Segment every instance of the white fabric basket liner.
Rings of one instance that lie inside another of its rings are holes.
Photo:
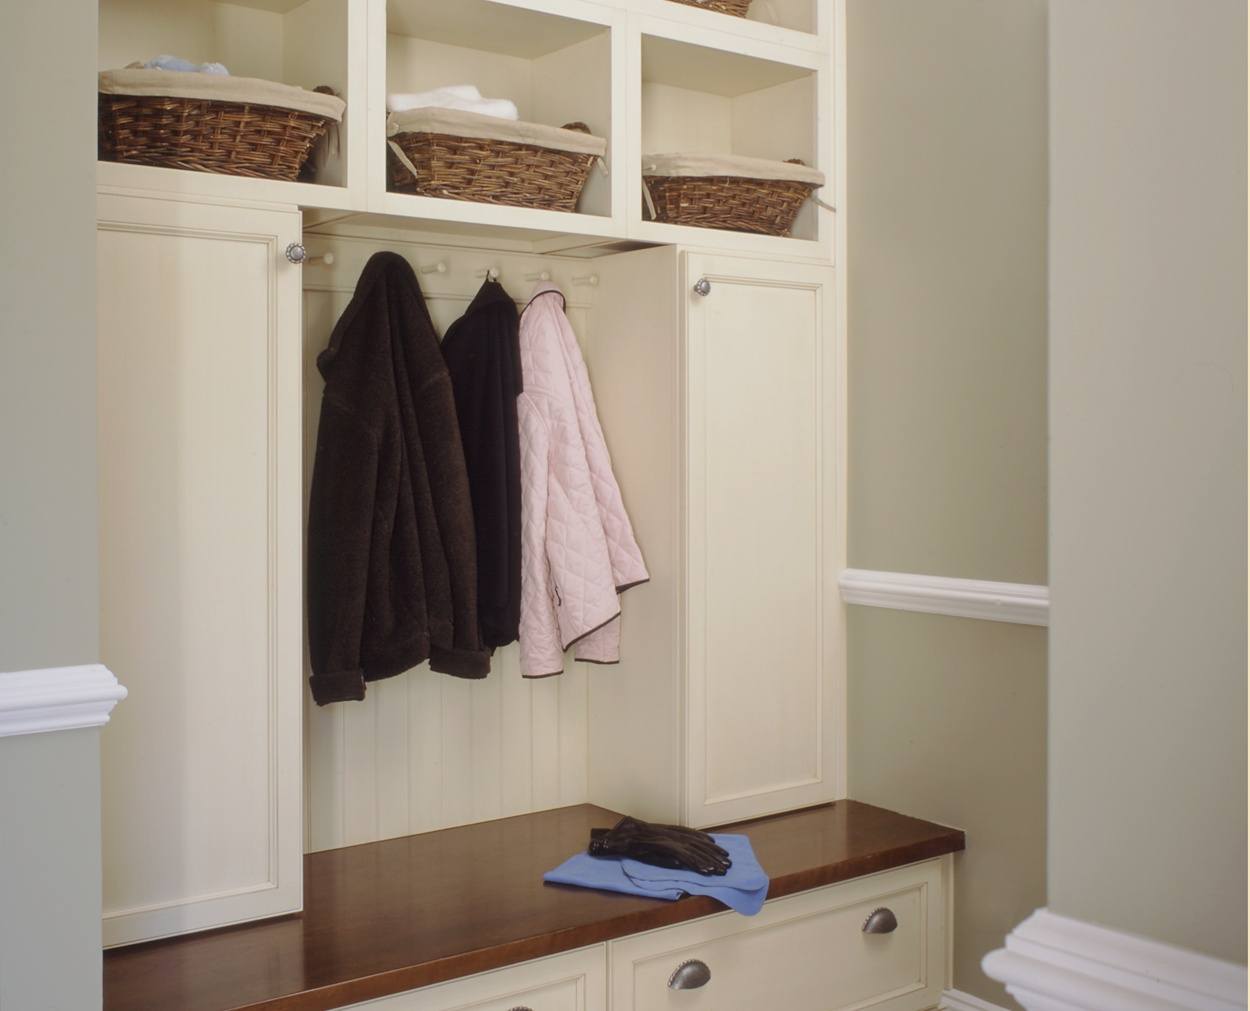
[[[386,137],[391,138],[400,133],[429,133],[516,143],[601,157],[606,153],[607,141],[594,135],[547,125],[507,120],[464,111],[430,107],[389,114],[387,122]]]
[[[784,162],[739,156],[700,154],[666,153],[643,155],[643,176],[702,177],[734,177],[798,182],[820,187],[825,185],[825,175],[815,168]]]
[[[168,97],[229,102],[289,109],[340,121],[347,103],[335,96],[267,80],[191,72],[183,72],[154,69],[120,69],[99,72],[99,93],[115,95]]]

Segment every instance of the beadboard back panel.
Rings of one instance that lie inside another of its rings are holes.
[[[471,682],[431,672],[427,663],[392,679],[369,684],[365,700],[318,707],[305,691],[305,849],[311,852],[584,802],[587,798],[587,678],[614,676],[614,668],[569,663],[562,676],[532,681],[521,679],[516,644],[496,652],[488,679]],[[398,252],[413,264],[440,335],[466,309],[482,283],[485,269],[499,270],[501,282],[522,307],[543,271],[566,291],[568,314],[581,340],[586,339],[593,286],[587,282],[594,268],[585,261],[421,244],[371,234],[367,237],[320,234],[305,237],[310,256],[333,252],[334,263],[312,262],[304,267],[304,453],[305,517],[323,383],[316,364],[369,256],[382,249]]]

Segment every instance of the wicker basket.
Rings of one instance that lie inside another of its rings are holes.
[[[746,17],[752,0],[671,0],[671,1],[740,17]]]
[[[576,123],[560,128],[504,120],[472,113],[434,108],[392,114],[388,121],[390,189],[398,192],[468,201],[574,212],[592,167],[606,152],[606,141],[592,135],[584,124]]]
[[[102,160],[280,180],[295,180],[330,123],[340,120],[345,104],[335,96],[264,81],[194,73],[126,69],[101,73],[98,116],[98,150]]]
[[[643,180],[648,206],[654,221],[788,237],[800,209],[824,183],[824,175],[797,162],[778,162],[742,157],[671,154],[644,157]]]

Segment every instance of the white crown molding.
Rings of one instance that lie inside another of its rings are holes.
[[[964,992],[957,990],[946,990],[943,994],[939,1006],[942,1011],[1007,1011],[1007,1009]]]
[[[1049,591],[1047,586],[855,569],[846,569],[840,574],[839,585],[845,603],[994,621],[1047,626],[1049,619]]]
[[[40,669],[0,673],[0,737],[4,737],[100,726],[108,722],[112,708],[127,696],[127,691],[107,668],[97,663],[78,666]]]
[[[1247,1008],[1247,968],[1180,948],[1065,917],[1041,908],[1009,934],[1004,948],[988,953],[982,962],[985,973],[1005,984],[1010,994],[1029,1011],[1236,1011]]]

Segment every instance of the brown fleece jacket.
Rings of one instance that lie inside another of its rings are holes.
[[[476,565],[473,516],[450,379],[416,277],[407,262],[395,253],[377,253],[366,264],[351,301],[317,362],[325,383],[314,464],[308,528],[308,611],[312,693],[318,704],[364,698],[365,682],[396,675],[429,658],[433,670],[478,679],[489,672],[489,656],[481,645],[476,608]]]

